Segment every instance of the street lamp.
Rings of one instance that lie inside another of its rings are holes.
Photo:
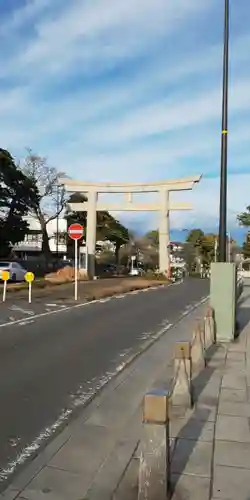
[[[228,135],[228,71],[229,49],[229,0],[225,0],[225,6],[224,13],[225,17],[224,22],[224,45],[223,68],[223,88],[222,111],[222,125],[221,148],[221,158],[220,181],[220,202],[219,225],[219,243],[218,247],[219,253],[219,262],[227,262],[227,188],[227,157]]]

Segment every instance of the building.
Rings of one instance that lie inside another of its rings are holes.
[[[24,241],[15,245],[13,249],[18,257],[25,259],[40,256],[42,249],[42,236],[40,223],[37,219],[31,216],[25,218],[29,225],[29,231],[26,235]],[[49,240],[50,249],[51,253],[62,258],[64,258],[67,254],[67,222],[62,216],[58,220],[58,252],[57,251],[57,219],[50,221],[47,225],[47,229]],[[102,251],[106,250],[115,253],[115,245],[110,241],[96,241],[96,255],[99,256]]]
[[[18,256],[24,259],[30,257],[38,257],[42,250],[42,240],[41,227],[39,221],[35,218],[31,216],[27,216],[25,219],[29,225],[29,231],[26,235],[24,241],[19,243],[15,245],[13,249]],[[63,218],[58,218],[58,226],[59,230],[58,237],[58,254],[62,257],[66,256],[67,252],[67,238],[66,234],[67,230],[67,221]],[[49,240],[50,249],[52,254],[57,254],[57,218],[47,223],[47,229]]]

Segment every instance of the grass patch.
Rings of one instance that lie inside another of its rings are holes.
[[[154,277],[144,277],[128,278],[114,278],[107,280],[101,280],[93,281],[79,280],[79,299],[88,301],[97,300],[108,297],[126,293],[127,292],[139,290],[163,284],[167,284],[168,280],[153,276]],[[66,300],[71,297],[71,290],[74,285],[74,281],[54,282],[47,282],[49,281],[42,278],[35,280],[32,284],[32,289],[36,297],[44,296],[47,293],[53,293],[53,288],[56,294],[56,288],[60,291],[60,287],[62,287],[62,291],[65,290],[65,295],[64,299]],[[28,283],[18,283],[16,284],[9,284],[7,288],[7,293],[12,294],[28,290]],[[116,282],[117,279],[119,283]]]

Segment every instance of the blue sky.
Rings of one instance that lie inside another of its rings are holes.
[[[222,42],[223,36],[223,0],[0,0],[0,50],[1,64],[0,73],[1,147],[8,148],[17,159],[23,158],[26,147],[30,147],[37,153],[48,158],[50,164],[79,180],[144,181],[183,177],[203,173],[202,181],[193,192],[172,195],[172,199],[191,200],[195,209],[191,212],[179,212],[171,215],[171,228],[196,227],[217,227],[218,216],[220,151]],[[231,0],[230,49],[228,222],[229,229],[236,227],[236,214],[250,204],[250,140],[250,0]],[[157,225],[157,217],[139,213],[121,215],[122,219],[133,225],[149,228]]]

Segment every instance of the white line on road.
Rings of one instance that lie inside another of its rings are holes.
[[[24,326],[28,325],[35,322],[34,321],[33,319],[26,319],[28,320],[21,321],[19,324],[19,326]]]
[[[18,306],[14,305],[10,307],[10,310],[14,311],[23,312],[21,313],[25,314],[32,316],[35,315],[35,312],[30,310],[24,309]]]
[[[78,304],[71,306],[67,306],[63,309],[59,309],[47,311],[42,313],[36,314],[33,317],[33,319],[38,319],[43,317],[50,316],[54,314],[57,314],[68,310],[72,310],[77,308],[82,307],[98,302],[97,300],[96,300],[88,302],[79,304]],[[0,328],[14,325],[18,325],[25,319],[21,318],[23,319],[20,319],[4,323],[0,325]]]

